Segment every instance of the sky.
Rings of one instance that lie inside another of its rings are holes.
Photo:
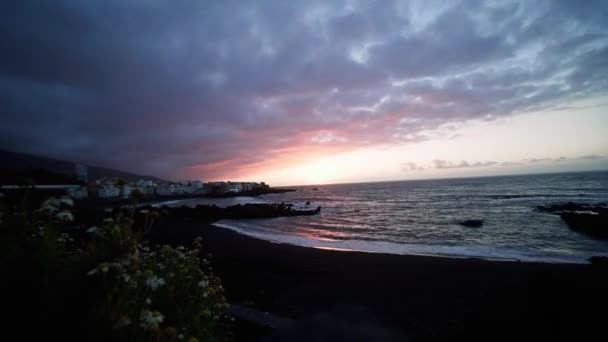
[[[81,162],[175,180],[181,179],[265,181],[272,185],[290,185],[608,169],[608,2],[604,1],[289,1],[170,1],[166,0],[48,1],[10,1],[0,1],[0,148]]]

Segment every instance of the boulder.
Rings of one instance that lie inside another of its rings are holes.
[[[545,206],[538,206],[536,210],[560,216],[563,221],[567,224],[570,229],[586,234],[592,237],[604,239],[608,238],[608,209],[605,203],[589,204],[580,204],[569,202],[562,204],[556,204]]]
[[[468,220],[460,221],[459,224],[466,227],[478,228],[482,226],[484,222],[483,220],[479,219],[470,219]]]

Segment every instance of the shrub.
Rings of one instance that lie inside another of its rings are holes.
[[[61,199],[52,199],[44,203],[42,208],[31,212],[19,207],[3,207],[0,217],[0,270],[3,279],[10,280],[8,290],[16,295],[15,319],[33,326],[47,326],[46,333],[77,337],[83,340],[108,339],[154,341],[172,341],[194,339],[210,341],[223,341],[229,338],[229,317],[220,279],[214,276],[207,260],[199,259],[201,239],[195,241],[192,248],[150,245],[144,239],[157,213],[145,213],[145,227],[134,227],[133,208],[127,215],[123,212],[105,220],[97,226],[88,228],[81,238],[76,238],[60,231],[65,227],[71,202]],[[65,330],[65,321],[74,322],[72,330]]]

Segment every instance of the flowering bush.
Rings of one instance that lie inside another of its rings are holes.
[[[74,217],[69,209],[74,204],[61,199],[48,199],[37,211],[29,212],[14,207],[1,213],[0,232],[2,241],[0,263],[3,279],[9,274],[15,278],[13,291],[19,291],[26,284],[40,283],[44,293],[30,303],[24,300],[22,310],[30,312],[29,305],[35,306],[41,321],[51,322],[54,316],[63,316],[59,322],[73,316],[87,336],[79,336],[83,339],[113,339],[159,341],[222,341],[228,339],[229,318],[227,314],[228,305],[224,297],[220,279],[214,276],[207,260],[198,258],[201,251],[201,239],[194,240],[193,248],[150,245],[143,240],[157,213],[138,213],[145,216],[143,227],[135,227],[132,208],[128,214],[121,213],[105,220],[98,225],[87,228],[79,239],[60,231],[68,216]],[[23,277],[16,277],[10,270],[26,270]]]

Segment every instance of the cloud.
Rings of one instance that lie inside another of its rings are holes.
[[[584,155],[586,156],[581,156],[575,159],[586,160],[593,160],[600,159],[603,157],[599,155]]]
[[[518,162],[508,161],[506,162],[504,162],[500,163],[500,166],[519,166],[524,165],[526,164],[522,162]]]
[[[534,163],[551,162],[560,162],[564,161],[581,160],[595,160],[603,158],[601,157],[603,156],[595,155],[584,155],[586,156],[572,157],[568,157],[546,158],[535,158],[525,159],[522,161],[529,163],[536,164]]]
[[[463,161],[456,162],[445,160],[441,160],[437,159],[432,161],[435,168],[440,169],[468,168],[486,167],[495,165],[498,163],[494,161],[473,161],[475,162]]]
[[[63,158],[172,178],[195,177],[206,179],[243,176],[264,168],[276,168],[323,155],[366,147],[413,143],[425,140],[424,132],[449,124],[477,120],[493,120],[524,112],[564,106],[573,100],[606,93],[608,86],[608,25],[605,19],[607,4],[599,1],[581,7],[572,2],[550,1],[539,4],[526,1],[491,3],[468,1],[444,3],[388,1],[332,1],[280,2],[124,1],[114,0],[95,2],[60,0],[51,2],[5,1],[0,5],[0,97],[3,112],[0,121],[0,147]]]
[[[401,170],[405,172],[414,171],[422,171],[426,168],[413,162],[405,162],[401,164]]]
[[[525,159],[526,162],[531,163],[537,163],[551,161],[555,161],[554,159],[550,158],[531,158],[529,159]]]

